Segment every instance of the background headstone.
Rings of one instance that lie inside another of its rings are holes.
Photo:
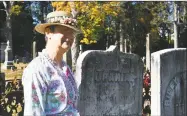
[[[95,51],[97,50],[83,52],[79,57],[77,61],[76,73],[76,77],[80,93],[78,104],[78,108],[81,116],[113,116],[111,115],[120,116],[127,116],[125,115],[134,116],[141,115],[142,109],[142,89],[143,65],[142,61],[140,57],[134,54],[128,54],[119,52],[115,46],[111,46],[107,51]]]
[[[15,60],[16,64],[19,64],[19,59],[17,59]]]
[[[22,57],[22,61],[24,64],[28,62],[27,61],[26,57]]]
[[[10,45],[9,41],[7,41],[7,45],[5,51],[4,50],[5,54],[5,60],[4,64],[3,69],[11,69],[9,68],[14,67],[12,53],[12,49]]]
[[[154,116],[187,116],[187,56],[186,58],[187,53],[186,48],[177,48],[175,49],[167,49],[152,53],[151,58],[151,110],[152,108],[151,115]]]

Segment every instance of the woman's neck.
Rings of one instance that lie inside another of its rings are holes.
[[[49,56],[49,57],[52,61],[56,62],[58,66],[61,66],[62,65],[62,61],[64,52],[63,52],[58,48],[53,47],[51,46],[52,47],[46,46],[46,51]]]

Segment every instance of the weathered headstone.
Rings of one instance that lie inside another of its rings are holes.
[[[14,67],[12,54],[12,50],[10,45],[8,44],[10,44],[8,40],[7,42],[7,46],[5,50],[5,60],[4,64],[3,69],[11,69],[9,68]]]
[[[152,109],[151,114],[153,116],[187,116],[187,49],[185,48],[177,48],[175,49],[167,49],[152,53],[151,58],[151,109]]]
[[[77,106],[81,116],[137,116],[141,115],[142,107],[142,86],[143,68],[143,64],[141,58],[134,54],[128,54],[119,52],[115,46],[111,46],[107,51],[95,51],[97,50],[83,52],[79,57],[77,61],[76,73],[76,77],[80,93],[78,104]]]

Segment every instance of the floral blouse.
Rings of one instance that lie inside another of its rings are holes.
[[[78,98],[78,91],[77,87],[76,82],[70,69],[64,61],[62,59],[62,66],[61,68],[56,65],[56,63],[51,60],[50,59],[47,54],[45,48],[40,54],[39,52],[39,56],[32,61],[31,62],[24,71],[22,79],[22,81],[24,89],[24,116],[79,116],[79,114],[76,108],[76,102]]]

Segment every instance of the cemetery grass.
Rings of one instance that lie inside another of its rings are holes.
[[[18,68],[13,71],[9,69],[8,70],[0,69],[2,70],[0,71],[5,73],[5,80],[12,80],[16,78],[17,79],[21,79],[24,68],[29,64],[20,63],[18,64],[14,63],[14,65]],[[3,65],[3,63],[1,63],[1,68]]]

